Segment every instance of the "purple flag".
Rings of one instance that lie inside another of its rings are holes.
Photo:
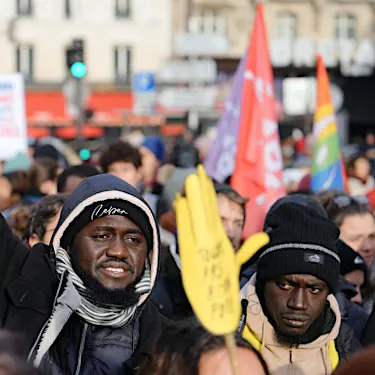
[[[205,167],[208,175],[219,182],[223,182],[228,176],[232,175],[235,165],[235,159],[237,148],[237,139],[239,130],[241,107],[243,80],[245,70],[246,54],[241,60],[234,77],[232,91],[225,103],[224,109],[220,118],[217,124],[217,131],[216,138],[204,162]]]

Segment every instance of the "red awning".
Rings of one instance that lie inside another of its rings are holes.
[[[64,98],[61,92],[47,91],[37,91],[33,92],[26,92],[26,113],[28,124],[32,123],[49,124],[53,123],[56,124],[60,124],[72,120],[65,113],[65,105]]]
[[[89,139],[95,139],[104,136],[105,130],[101,127],[95,127],[88,125],[84,125],[82,129],[82,134],[84,138]],[[66,127],[61,127],[56,129],[55,134],[58,138],[63,139],[74,139],[78,138],[78,132],[76,127],[74,126],[68,126]]]
[[[64,125],[71,124],[72,120],[70,116],[65,111],[65,99],[61,91],[30,91],[26,93],[26,112],[28,124],[42,125]],[[94,110],[95,116],[106,121],[106,125],[112,122],[116,123],[123,122],[123,113],[132,109],[132,92],[92,92],[87,104],[87,108]]]
[[[33,138],[38,139],[45,137],[47,137],[51,135],[51,133],[50,129],[43,127],[28,127],[27,130],[27,134],[28,136]]]
[[[175,124],[171,125],[166,125],[161,127],[161,134],[165,136],[178,136],[183,135],[186,129],[186,125],[182,124]]]

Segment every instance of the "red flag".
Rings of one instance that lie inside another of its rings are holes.
[[[341,154],[340,159],[340,163],[342,178],[343,178],[345,191],[349,193],[348,178],[345,164],[344,159],[344,158]]]
[[[255,20],[252,32],[244,76],[240,125],[238,140],[235,171],[232,177],[231,184],[242,196],[251,198],[247,208],[247,218],[243,235],[247,237],[256,232],[262,230],[264,219],[269,207],[279,198],[285,194],[285,188],[283,183],[282,172],[283,167],[279,136],[275,110],[275,100],[273,90],[273,77],[263,13],[263,5],[258,2]]]

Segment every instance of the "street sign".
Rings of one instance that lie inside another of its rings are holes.
[[[156,97],[156,91],[155,74],[148,72],[139,72],[134,74],[133,81],[133,85],[134,113],[141,115],[147,115],[155,113]]]
[[[195,110],[202,110],[213,109],[215,102],[215,89],[211,87],[204,87],[202,88],[166,88],[161,91],[158,96],[158,103],[164,107],[168,109]]]
[[[227,37],[213,33],[184,33],[180,34],[177,34],[174,39],[174,54],[181,56],[209,56],[221,54],[228,52],[230,47],[229,40]]]
[[[211,59],[206,59],[204,60],[180,60],[170,61],[157,72],[157,80],[163,83],[169,84],[190,83],[214,83],[217,76],[217,69],[216,62]]]

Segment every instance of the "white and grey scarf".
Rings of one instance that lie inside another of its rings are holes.
[[[56,254],[56,270],[59,277],[61,277],[67,271],[71,277],[72,283],[79,294],[81,298],[81,302],[76,312],[80,317],[90,324],[101,326],[121,327],[131,320],[137,308],[136,305],[125,309],[120,307],[110,306],[98,306],[89,301],[85,297],[86,288],[83,281],[80,278],[74,271],[72,266],[70,257],[64,248],[58,247]],[[150,292],[151,286],[150,265],[146,262],[145,269],[141,280],[135,285],[135,291],[141,295]]]

